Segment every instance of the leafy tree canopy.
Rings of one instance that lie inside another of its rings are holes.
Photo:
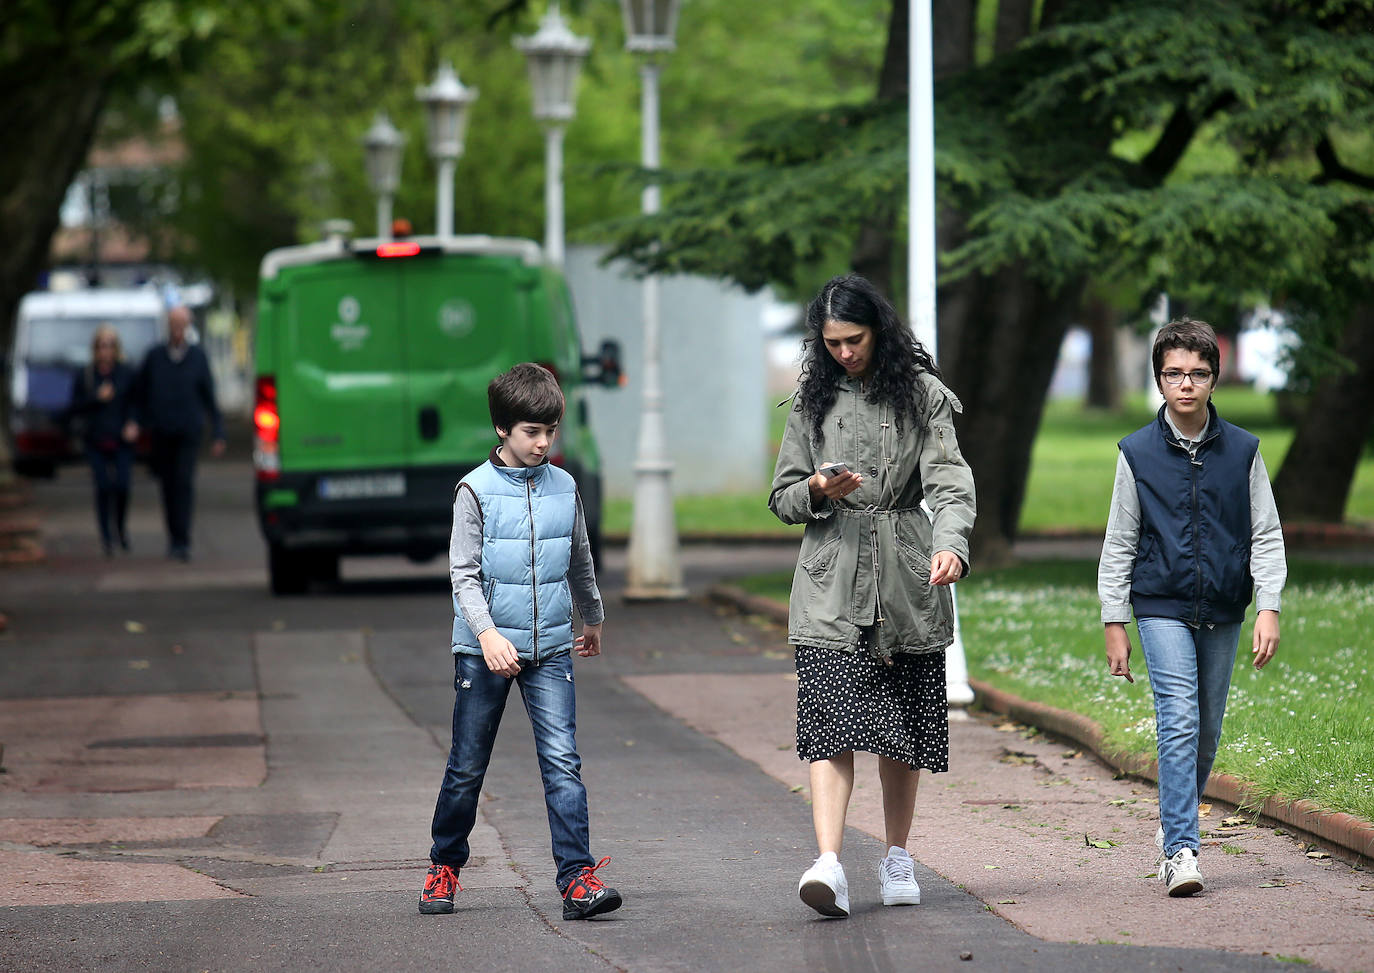
[[[945,242],[942,283],[1018,263],[1051,287],[1083,276],[1130,283],[1141,299],[1159,289],[1228,305],[1245,297],[1271,295],[1337,311],[1372,278],[1374,174],[1374,3],[1359,0],[1306,3],[1289,0],[1121,0],[1065,4],[1057,19],[1013,50],[937,86],[937,187],[941,204],[967,218],[960,238]],[[906,104],[870,102],[782,113],[749,129],[734,165],[673,172],[668,204],[657,218],[630,218],[613,225],[617,252],[645,270],[699,272],[732,279],[749,288],[795,280],[800,267],[823,254],[835,235],[849,235],[877,199],[906,196]]]
[[[408,136],[395,211],[424,233],[433,229],[435,173],[425,149],[424,118],[414,90],[430,81],[440,60],[451,60],[464,83],[481,91],[470,110],[465,151],[457,166],[455,227],[460,231],[542,237],[543,139],[530,111],[530,91],[523,57],[511,44],[515,35],[533,33],[544,4],[488,0],[459,4],[427,0],[335,0],[326,4],[292,0],[268,11],[265,18],[234,18],[220,33],[201,70],[188,77],[177,93],[191,157],[180,192],[177,220],[189,248],[186,257],[250,294],[261,254],[272,247],[316,237],[321,220],[344,215],[362,232],[372,232],[375,206],[365,180],[360,139],[379,108]],[[885,5],[883,0],[795,2],[757,6],[714,0],[693,0],[681,16],[677,52],[664,58],[662,81],[663,156],[678,163],[724,165],[744,128],[759,118],[839,93],[856,98],[870,87],[883,40],[866,29]],[[564,149],[568,233],[638,208],[637,186],[608,176],[601,166],[639,158],[640,86],[634,57],[624,51],[618,4],[584,2],[565,9],[575,31],[594,40]]]

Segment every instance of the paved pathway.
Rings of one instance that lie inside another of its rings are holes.
[[[548,970],[1250,970],[1286,968],[1259,952],[1308,958],[1335,969],[1368,968],[1371,900],[1362,872],[1302,859],[1273,834],[1245,833],[1226,839],[1247,854],[1210,853],[1212,890],[1192,903],[1167,900],[1149,879],[1150,793],[1051,743],[977,721],[955,724],[955,772],[926,779],[912,848],[921,862],[922,906],[881,908],[870,872],[879,855],[872,774],[857,794],[846,850],[856,914],[845,922],[822,921],[796,901],[795,880],[813,855],[801,765],[790,752],[791,661],[779,630],[693,602],[662,606],[621,604],[618,556],[606,572],[608,655],[579,667],[580,739],[592,801],[594,852],[614,858],[607,875],[626,895],[626,907],[600,922],[564,924],[552,882],[546,823],[527,725],[514,699],[493,761],[456,916],[421,917],[415,911],[432,805],[446,744],[452,673],[444,649],[448,607],[443,572],[394,562],[349,562],[340,588],[299,599],[269,599],[236,468],[208,466],[198,560],[177,568],[145,553],[128,562],[93,562],[84,491],[61,481],[48,492],[54,561],[5,585],[12,628],[0,641],[0,731],[8,773],[0,778],[0,970]],[[775,548],[686,551],[691,588],[786,560]],[[138,550],[157,549],[156,522],[145,488],[135,520]],[[1085,847],[1081,833],[1118,842],[1109,850]]]

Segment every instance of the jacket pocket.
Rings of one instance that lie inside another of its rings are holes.
[[[810,577],[813,582],[819,582],[829,573],[834,564],[840,548],[840,536],[837,531],[833,537],[823,542],[820,546],[812,555],[801,562],[801,568]]]
[[[915,546],[909,543],[898,536],[896,540],[896,548],[900,561],[924,584],[928,584],[930,575],[930,555],[921,551]]]
[[[495,583],[495,578],[488,578],[483,580],[482,589],[484,598],[489,608],[491,607]]]

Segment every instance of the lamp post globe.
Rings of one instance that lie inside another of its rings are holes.
[[[669,457],[663,410],[661,328],[658,278],[651,274],[642,281],[644,362],[643,373],[643,407],[635,465],[634,503],[627,563],[627,581],[624,596],[627,600],[685,599],[671,481],[673,465]],[[650,171],[659,169],[659,57],[674,49],[679,0],[620,0],[626,35],[626,49],[641,56],[642,106],[642,167]],[[658,185],[650,184],[642,192],[642,212],[652,214],[659,211],[660,194]]]
[[[675,35],[679,10],[681,5],[680,0],[619,0],[627,38],[626,49],[632,53],[651,54],[675,50]]]
[[[591,48],[591,40],[575,35],[561,14],[558,3],[552,3],[534,35],[514,39],[515,46],[526,56],[533,93],[533,116],[541,122],[566,123],[574,117],[577,84],[582,64]]]
[[[544,128],[546,157],[545,178],[545,249],[548,261],[561,268],[564,261],[564,235],[562,153],[564,127],[575,115],[576,87],[582,63],[590,50],[591,40],[573,35],[556,2],[551,4],[534,36],[516,38],[515,46],[526,56],[533,94],[533,114]]]
[[[370,188],[377,197],[377,236],[383,240],[391,240],[392,200],[399,185],[401,161],[405,140],[404,135],[394,126],[386,113],[382,111],[377,113],[373,123],[363,138],[367,175]]]
[[[479,90],[463,85],[450,63],[445,62],[440,65],[432,84],[417,88],[416,97],[425,105],[429,153],[439,164],[438,192],[436,206],[436,233],[441,237],[452,236],[453,206],[453,177],[456,160],[463,154],[468,109],[479,94]]]

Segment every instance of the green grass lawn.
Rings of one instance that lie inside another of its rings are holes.
[[[1308,799],[1319,805],[1374,820],[1374,675],[1368,643],[1368,620],[1374,617],[1374,567],[1299,561],[1291,564],[1282,617],[1282,640],[1276,658],[1260,673],[1249,665],[1250,626],[1243,630],[1216,768],[1254,783],[1261,794]],[[1153,710],[1146,670],[1132,626],[1134,685],[1106,674],[1093,561],[1047,561],[974,575],[958,586],[962,632],[970,674],[1022,697],[1084,714],[1103,725],[1108,744],[1143,754],[1154,754]],[[748,578],[745,587],[786,602],[791,574]]]
[[[1077,400],[1059,400],[1049,403],[1033,449],[1032,464],[1021,521],[1022,531],[1071,530],[1101,531],[1105,525],[1119,439],[1143,425],[1151,415],[1141,395],[1120,415],[1086,411]],[[676,506],[678,529],[684,533],[706,532],[788,534],[800,531],[780,524],[767,508],[767,488],[745,493],[677,497]],[[1244,389],[1224,387],[1215,394],[1221,415],[1257,434],[1261,440],[1261,450],[1271,475],[1276,473],[1292,439],[1292,431],[1277,422],[1273,398]],[[1348,521],[1374,523],[1374,456],[1366,455],[1359,466],[1347,510]],[[631,500],[608,500],[605,506],[605,529],[612,533],[628,532],[631,520]],[[769,403],[770,442],[779,442],[787,412]],[[773,456],[763,458],[771,472]]]

